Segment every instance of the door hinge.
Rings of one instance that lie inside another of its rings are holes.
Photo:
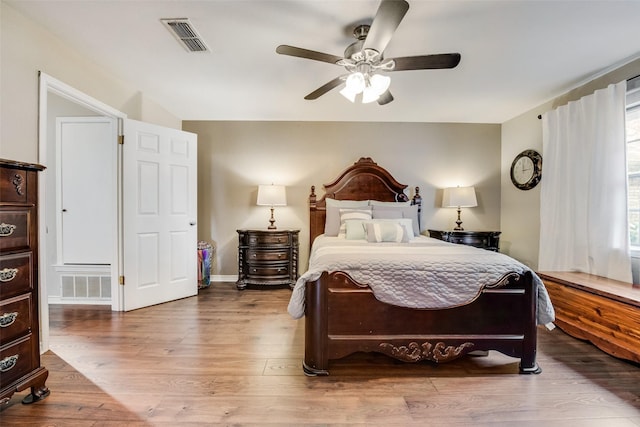
[[[119,275],[119,283],[120,285],[124,285],[125,283],[125,278],[122,274],[120,277]]]
[[[119,145],[123,145],[124,143],[124,135],[119,135],[118,138],[118,143]]]

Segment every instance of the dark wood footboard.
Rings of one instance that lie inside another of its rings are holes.
[[[510,273],[494,284],[485,287],[481,294],[471,304],[440,310],[404,308],[383,303],[377,300],[368,286],[357,283],[344,272],[323,273],[317,281],[306,283],[305,338],[304,372],[309,375],[328,375],[330,360],[341,358],[356,352],[379,352],[405,362],[415,362],[426,360],[438,363],[450,361],[473,351],[495,350],[509,356],[520,358],[520,373],[537,373],[541,371],[536,362],[537,331],[536,326],[537,291],[530,272],[524,274]]]

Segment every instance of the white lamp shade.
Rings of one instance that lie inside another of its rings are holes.
[[[262,206],[286,206],[286,191],[285,186],[281,185],[275,185],[259,185],[258,190],[257,201],[257,205]]]
[[[346,81],[346,86],[350,92],[357,94],[363,91],[365,87],[365,79],[363,74],[359,72],[356,72],[349,75]]]
[[[375,74],[370,77],[370,82],[371,86],[377,95],[381,95],[388,90],[391,80],[389,76],[379,74]]]
[[[477,206],[477,201],[474,187],[455,187],[445,188],[443,192],[443,196],[442,207],[473,207]]]
[[[356,98],[356,93],[352,92],[346,85],[341,91],[340,89],[340,94],[344,96],[346,98],[351,102],[354,103]]]
[[[363,90],[362,103],[370,103],[375,101],[378,100],[380,95],[371,87],[367,87]]]

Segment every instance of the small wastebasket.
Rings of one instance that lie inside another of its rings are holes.
[[[208,287],[210,284],[210,278],[213,255],[214,250],[212,244],[202,241],[198,241],[198,288],[200,289]]]

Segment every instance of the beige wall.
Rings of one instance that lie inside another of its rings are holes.
[[[448,186],[476,185],[479,207],[463,211],[463,226],[471,230],[497,230],[500,224],[500,125],[478,124],[368,123],[324,122],[238,122],[184,121],[183,129],[198,134],[199,164],[198,198],[199,202],[199,239],[214,243],[217,248],[215,275],[237,275],[237,229],[247,227],[265,228],[268,224],[269,208],[255,206],[258,184],[275,182],[287,186],[288,206],[275,209],[276,226],[301,228],[301,273],[306,269],[309,243],[308,212],[308,197],[311,185],[315,185],[319,196],[323,195],[322,185],[336,178],[339,173],[363,156],[369,157],[388,170],[402,183],[410,186],[409,197],[414,196],[413,187],[419,186],[424,200],[423,228],[451,229],[455,224],[456,209],[441,209],[441,189]]]
[[[640,60],[636,60],[589,82],[557,98],[503,123],[501,139],[502,143],[502,163],[501,222],[500,227],[502,231],[501,242],[501,250],[536,270],[538,263],[540,220],[540,184],[532,190],[526,191],[519,190],[512,185],[510,179],[510,169],[511,163],[517,154],[526,149],[534,149],[542,153],[543,159],[542,179],[544,183],[544,154],[542,150],[542,125],[541,120],[537,119],[538,115],[574,100],[578,99],[610,84],[615,83],[640,75]]]
[[[176,117],[132,87],[103,71],[101,67],[81,56],[61,43],[52,35],[5,3],[0,1],[0,62],[1,66],[0,81],[0,157],[29,162],[45,162],[38,158],[38,72],[41,71],[126,114],[131,118],[180,129],[181,125],[180,118]]]

